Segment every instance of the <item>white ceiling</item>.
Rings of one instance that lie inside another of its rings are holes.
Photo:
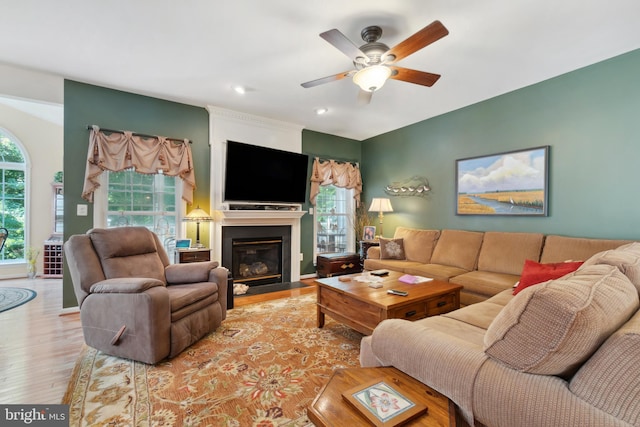
[[[302,125],[308,129],[361,140],[435,116],[640,48],[640,2],[636,0],[441,0],[219,0],[57,0],[0,0],[3,35],[0,39],[0,62],[56,74],[65,78],[200,106],[212,105]],[[336,27],[357,45],[361,45],[360,31],[367,25],[380,25],[384,31],[380,41],[392,47],[436,19],[446,26],[451,34],[397,63],[402,66],[443,75],[432,88],[391,80],[375,95],[370,105],[357,106],[358,88],[348,78],[305,90],[300,83],[352,69],[353,65],[347,57],[317,35]],[[231,88],[235,85],[247,86],[247,93],[238,96]],[[326,106],[330,113],[318,117],[313,109]]]

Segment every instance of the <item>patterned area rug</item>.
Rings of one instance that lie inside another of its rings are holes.
[[[221,327],[189,348],[177,357],[153,366],[109,356],[85,346],[79,358],[63,402],[70,405],[70,426],[221,426],[238,427],[303,426],[310,425],[305,410],[336,368],[358,367],[359,346],[362,335],[328,317],[322,330],[316,327],[315,294],[233,308]]]
[[[34,290],[22,288],[4,287],[0,287],[0,312],[6,311],[24,304],[34,298],[37,294]]]

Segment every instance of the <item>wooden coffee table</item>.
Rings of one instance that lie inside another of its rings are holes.
[[[415,320],[448,312],[459,308],[459,304],[461,285],[434,280],[417,284],[407,284],[397,280],[404,274],[391,271],[388,276],[382,278],[382,287],[377,289],[369,287],[367,283],[360,282],[353,280],[358,274],[321,279],[317,279],[317,323],[320,328],[324,326],[326,314],[331,317],[366,335],[370,335],[375,327],[383,320],[393,318],[411,320]],[[388,289],[395,289],[409,292],[406,297],[387,294]]]
[[[408,426],[455,427],[456,423],[455,412],[455,404],[443,395],[393,367],[384,367],[382,368],[367,368],[339,369],[335,371],[327,383],[321,390],[307,410],[307,416],[317,427],[340,426],[367,426],[372,424],[354,407],[343,398],[342,393],[359,385],[379,379],[397,389],[400,393],[409,397],[419,403],[427,406],[427,413],[404,424]]]

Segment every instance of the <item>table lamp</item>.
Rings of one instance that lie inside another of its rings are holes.
[[[380,236],[383,237],[383,212],[394,212],[390,202],[389,198],[373,198],[371,204],[369,208],[369,212],[378,212],[379,221],[380,227]]]
[[[209,214],[203,210],[198,206],[197,208],[190,211],[183,219],[184,222],[196,222],[197,227],[196,236],[196,243],[195,247],[200,248],[204,246],[200,242],[200,222],[212,222],[213,218]]]

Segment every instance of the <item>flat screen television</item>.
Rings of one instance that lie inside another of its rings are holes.
[[[227,141],[227,146],[224,191],[224,200],[228,202],[294,203],[304,203],[308,179],[307,173],[308,167],[308,155],[232,141]]]

